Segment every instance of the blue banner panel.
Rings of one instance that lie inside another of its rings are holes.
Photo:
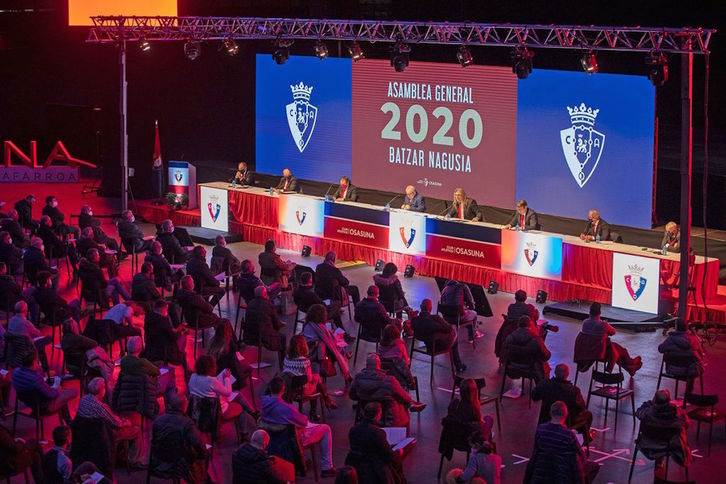
[[[389,226],[389,212],[384,210],[357,205],[343,203],[325,202],[325,217],[329,216],[353,220],[368,223]]]
[[[426,233],[456,238],[466,239],[495,244],[501,244],[501,228],[473,223],[429,217],[426,221]]]

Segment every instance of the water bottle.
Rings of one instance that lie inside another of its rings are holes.
[[[451,217],[449,213],[447,212],[445,215],[445,220],[450,220]]]
[[[662,255],[667,255],[669,246],[669,243],[666,243],[662,248]]]
[[[233,179],[231,183],[231,188],[234,189],[236,188],[236,177],[234,178]]]
[[[273,187],[270,187],[269,190],[269,195],[272,196],[274,191]]]
[[[600,234],[601,233],[596,233],[595,240],[596,244],[599,244],[601,239]]]
[[[390,211],[391,208],[390,203],[387,203],[385,206],[385,210],[388,211]]]

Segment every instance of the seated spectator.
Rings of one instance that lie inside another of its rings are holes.
[[[247,302],[251,301],[254,297],[254,290],[259,286],[266,286],[270,299],[274,300],[279,295],[282,286],[278,283],[274,283],[267,286],[255,275],[255,268],[253,263],[249,260],[244,260],[241,264],[241,272],[237,284],[239,295]]]
[[[4,312],[8,308],[13,308],[16,303],[22,299],[22,290],[15,277],[11,275],[8,275],[6,262],[0,261],[0,304],[2,304],[0,310]],[[5,305],[7,302],[7,307]]]
[[[260,253],[258,257],[258,262],[261,269],[261,277],[263,282],[268,285],[279,283],[282,288],[287,288],[289,275],[296,264],[289,260],[283,261],[277,252],[274,240],[267,240],[264,248],[264,252]]]
[[[410,359],[403,340],[401,337],[401,330],[396,324],[389,324],[384,328],[381,341],[377,349],[377,353],[381,360],[386,372],[394,376],[398,380],[402,387],[408,390],[413,390],[415,387],[415,382],[410,367]]]
[[[8,325],[7,334],[19,337],[24,337],[32,342],[40,358],[44,372],[48,373],[49,369],[46,353],[46,346],[52,343],[50,336],[43,336],[33,323],[27,319],[28,311],[28,304],[24,301],[19,301],[14,306],[15,313],[10,319]]]
[[[135,275],[132,280],[131,297],[134,301],[141,304],[147,313],[151,308],[154,302],[160,299],[161,295],[157,289],[154,280],[154,273],[153,265],[149,262],[143,262],[140,272]]]
[[[573,431],[566,426],[567,414],[567,407],[564,402],[558,401],[551,405],[550,414],[551,418],[549,422],[538,425],[535,436],[534,449],[531,459],[527,464],[524,481],[526,483],[546,483],[557,482],[580,483],[592,482],[599,470],[599,464],[586,460],[586,456]]]
[[[36,483],[42,482],[43,475],[42,468],[42,461],[43,453],[42,448],[37,441],[33,440],[27,441],[19,437],[15,439],[4,426],[0,426],[0,475],[5,476],[11,476],[24,473],[29,467]]]
[[[389,483],[394,484],[406,482],[401,464],[403,456],[403,449],[394,451],[387,440],[385,432],[380,428],[382,413],[382,408],[380,402],[369,402],[363,410],[361,422],[352,427],[349,432],[350,451],[346,459],[346,464],[354,467],[360,483]]]
[[[100,347],[96,341],[80,334],[79,324],[74,319],[70,318],[63,322],[63,336],[61,340],[61,349],[63,350],[66,366],[71,370],[75,369],[79,376],[83,370],[82,358],[85,356],[87,366],[101,373],[106,384],[106,390],[109,395],[114,385],[114,363],[110,358],[104,349]]]
[[[243,409],[241,403],[235,400],[231,401],[229,400],[233,393],[231,383],[231,374],[229,370],[222,370],[218,379],[217,374],[217,367],[213,357],[206,355],[202,355],[197,360],[195,364],[195,370],[192,374],[188,383],[188,390],[190,394],[201,398],[219,398],[221,409],[221,417],[225,420],[229,420],[240,416]]]
[[[366,402],[381,402],[384,412],[382,426],[407,427],[410,419],[408,411],[422,412],[427,404],[413,401],[409,394],[403,389],[395,377],[388,375],[382,371],[379,357],[375,354],[369,354],[366,360],[366,367],[357,374],[353,380],[349,395],[352,400]]]
[[[18,212],[15,210],[10,210],[7,215],[0,223],[0,228],[9,234],[14,245],[18,248],[23,248],[26,244],[26,240],[24,228],[20,224],[18,221]]]
[[[368,340],[379,340],[384,327],[390,324],[399,324],[399,321],[389,316],[385,308],[378,300],[379,294],[379,288],[375,285],[370,285],[367,290],[367,296],[355,305],[354,319],[361,325],[361,338]]]
[[[91,206],[87,205],[83,205],[79,217],[79,226],[82,232],[86,227],[90,227],[93,229],[94,239],[97,243],[105,245],[110,250],[118,252],[119,248],[118,242],[113,238],[108,236],[101,228],[101,221],[93,216],[93,211]]]
[[[137,312],[142,313],[133,301],[127,301],[127,302],[115,305],[107,311],[104,317],[105,319],[113,321],[113,335],[114,339],[126,338],[134,336],[141,336],[143,340],[143,323],[137,322],[134,318],[137,314]]]
[[[23,271],[23,251],[14,244],[10,234],[3,229],[0,233],[0,261],[4,262],[8,269],[8,273],[12,275],[20,275]]]
[[[449,405],[446,415],[463,424],[467,425],[474,431],[480,432],[487,441],[492,439],[493,418],[489,415],[483,416],[481,410],[481,404],[479,398],[479,389],[474,379],[466,378],[461,381],[460,386],[460,395],[454,398]]]
[[[656,391],[653,400],[645,401],[636,411],[635,415],[640,421],[642,425],[680,429],[679,433],[674,436],[670,444],[671,456],[680,466],[689,466],[693,460],[690,447],[687,440],[687,431],[690,421],[684,409],[671,402],[670,393],[667,389]],[[663,442],[654,441],[646,436],[641,436],[640,444],[638,448],[648,459],[655,460],[655,477],[665,480],[665,454]]]
[[[185,264],[189,257],[190,251],[183,247],[174,234],[174,226],[172,221],[168,219],[161,222],[161,230],[157,233],[156,240],[162,245],[162,252],[167,261],[173,264]]]
[[[474,309],[474,301],[469,286],[465,284],[452,279],[448,280],[441,294],[440,304],[448,306],[461,308],[460,325],[467,325],[469,337],[469,342],[473,341],[475,334],[477,338],[484,336],[477,330],[475,333],[475,327],[478,323],[477,314]]]
[[[51,267],[45,257],[43,240],[38,237],[32,237],[30,245],[26,250],[23,259],[24,271],[31,283],[35,283],[38,273],[42,271],[46,271],[50,273],[53,288],[57,290],[59,285],[59,280],[60,274],[57,268]]]
[[[73,245],[67,244],[57,235],[52,226],[52,221],[47,215],[43,215],[40,220],[40,225],[35,234],[44,242],[44,253],[48,259],[52,259],[68,256],[71,265],[76,268],[78,261],[77,253]]]
[[[318,424],[309,422],[308,418],[298,411],[297,407],[286,402],[281,398],[285,391],[284,381],[279,377],[273,377],[268,387],[269,395],[262,396],[261,425],[264,429],[265,424],[280,425],[294,425],[300,432],[300,437],[303,447],[320,443],[320,458],[321,478],[334,477],[337,472],[333,465],[332,448],[333,444],[331,430],[327,424]]]
[[[37,229],[38,225],[37,222],[32,219],[32,208],[36,201],[34,194],[29,194],[24,198],[15,203],[14,208],[18,215],[19,221],[23,228],[33,231]]]
[[[501,457],[494,452],[493,444],[480,431],[474,431],[468,438],[472,453],[465,469],[456,468],[451,470],[446,476],[445,481],[446,484],[459,484],[463,483],[478,484],[501,484],[501,473],[502,461]]]
[[[658,351],[663,354],[691,358],[691,363],[687,368],[671,365],[666,361],[666,371],[675,376],[688,378],[686,385],[686,394],[692,393],[695,378],[703,374],[704,366],[704,352],[698,337],[692,332],[688,330],[686,322],[682,319],[678,318],[675,323],[675,328],[658,347]]]
[[[568,379],[569,375],[569,367],[562,363],[555,366],[554,375],[551,379],[541,381],[533,390],[532,397],[533,401],[542,401],[538,424],[546,423],[550,419],[549,410],[554,402],[561,401],[567,406],[568,416],[566,423],[569,428],[575,429],[584,436],[585,441],[591,438],[587,431],[592,423],[593,415],[587,408],[579,388],[571,383]]]
[[[197,325],[200,330],[205,330],[216,325],[219,318],[214,312],[213,306],[203,297],[195,291],[194,282],[193,278],[189,275],[185,275],[181,280],[181,286],[175,293],[175,297],[182,309],[182,312],[187,325],[193,328]]]
[[[96,249],[99,254],[99,267],[107,269],[110,278],[118,276],[117,252],[115,253],[107,253],[106,250],[113,251],[113,249],[108,248],[106,245],[96,242],[94,232],[92,227],[86,227],[81,234],[81,239],[76,242],[76,251],[80,257],[88,257],[88,252],[92,249]]]
[[[360,292],[358,287],[350,284],[348,279],[335,264],[336,256],[336,252],[328,251],[325,256],[324,261],[316,266],[316,291],[321,298],[339,301],[343,304],[348,305],[347,294],[351,297],[355,306],[360,300]],[[340,287],[344,290],[342,293]]]
[[[315,348],[311,355],[311,360],[320,364],[320,374],[327,377],[335,374],[333,360],[337,362],[346,383],[350,383],[352,380],[348,364],[348,356],[341,353],[341,348],[335,335],[326,327],[327,315],[325,308],[322,304],[317,304],[310,307],[306,315],[306,319],[303,328],[302,333],[306,340],[308,345]]]
[[[338,470],[334,484],[359,484],[358,476],[355,468],[349,465],[346,465],[338,469]]]
[[[539,320],[539,310],[534,305],[527,303],[527,293],[523,290],[520,289],[515,292],[515,302],[508,306],[507,315],[507,319],[514,320],[519,320],[520,316],[527,315],[534,321]]]
[[[141,376],[148,377],[155,385],[156,390],[152,396],[153,400],[149,405],[156,408],[156,395],[163,395],[167,397],[171,393],[176,393],[177,389],[173,371],[166,371],[163,375],[159,368],[146,358],[140,356],[143,350],[142,339],[138,336],[134,336],[128,339],[127,346],[127,355],[122,358],[120,362],[120,368],[119,379],[122,375]],[[114,402],[117,396],[114,392]],[[145,413],[140,410],[139,413]]]
[[[308,346],[304,336],[300,334],[292,336],[283,365],[283,371],[295,377],[306,377],[306,382],[302,387],[302,396],[308,396],[319,392],[323,397],[325,405],[328,409],[338,409],[338,404],[332,400],[322,380],[321,376],[317,373],[313,373],[311,362],[308,356],[309,352]]]
[[[59,295],[57,290],[52,287],[51,280],[52,276],[49,272],[41,271],[37,276],[38,286],[33,294],[35,301],[46,316],[46,319],[49,323],[55,312],[55,321],[59,323],[70,317],[80,321],[81,313],[81,305],[79,299],[73,299],[69,304],[66,299]]]
[[[174,271],[169,263],[162,254],[162,246],[158,241],[154,241],[148,253],[143,261],[152,263],[154,274],[154,279],[156,286],[162,287],[166,290],[172,292],[172,285],[179,281],[183,277],[184,273],[180,268]]]
[[[432,314],[432,301],[429,299],[424,299],[420,307],[421,311],[417,316],[413,318],[411,325],[414,333],[414,337],[424,343],[429,353],[433,351],[435,341],[437,351],[449,349],[457,373],[462,373],[468,368],[462,361],[459,353],[456,326],[449,324],[439,314]]]
[[[225,319],[220,319],[215,329],[215,333],[210,342],[207,353],[215,359],[218,369],[228,369],[236,380],[233,385],[234,390],[239,390],[245,387],[252,372],[252,368],[248,365],[244,363],[240,359],[242,348],[234,336],[232,326],[229,320]]]
[[[91,380],[88,384],[88,393],[79,400],[76,418],[95,419],[101,419],[108,423],[112,428],[115,442],[129,442],[128,454],[128,458],[132,467],[139,468],[144,467],[145,462],[142,461],[142,447],[140,439],[140,428],[124,418],[117,416],[103,401],[105,396],[106,386],[102,378],[96,377]]]
[[[328,317],[331,319],[338,328],[344,329],[341,318],[341,308],[340,301],[335,301],[331,300],[330,304],[326,304],[315,291],[313,287],[313,282],[312,273],[308,272],[304,272],[300,277],[300,284],[293,294],[293,300],[300,311],[306,313],[313,304],[325,304]],[[353,342],[356,339],[345,333],[347,343]]]
[[[94,473],[99,472],[99,470],[90,460],[74,466],[68,455],[71,443],[71,439],[72,435],[71,430],[68,426],[60,425],[53,430],[53,448],[44,455],[42,461],[43,480],[38,482],[43,482],[46,484],[63,484],[79,482],[86,483]],[[103,479],[99,483],[109,483],[109,479]]]
[[[38,365],[38,356],[36,351],[29,351],[23,358],[22,366],[14,370],[12,377],[12,384],[20,400],[28,406],[34,407],[36,403],[40,406],[41,415],[59,412],[61,419],[70,426],[71,418],[67,404],[78,396],[78,391],[74,389],[56,388],[48,385]]]
[[[266,451],[269,444],[270,438],[265,430],[259,429],[252,434],[249,442],[240,446],[232,455],[232,461],[233,483],[238,484],[256,484],[260,483],[283,484],[295,481],[295,473],[294,466],[289,462],[276,456],[270,456]]]
[[[549,377],[550,368],[547,362],[552,355],[545,345],[544,341],[534,323],[528,316],[523,316],[519,318],[518,329],[511,333],[506,339],[504,343],[504,352],[505,358],[513,346],[517,347],[530,358],[530,362],[526,369],[531,369],[535,371],[535,384]]]
[[[616,334],[616,329],[600,318],[601,312],[601,307],[600,303],[595,302],[591,304],[589,313],[590,317],[584,321],[581,330],[583,334],[594,336],[599,336],[609,341],[609,345],[614,355],[614,360],[632,376],[642,367],[642,360],[640,356],[632,358],[624,347],[613,341],[610,337]],[[607,371],[612,371],[612,367],[609,367]]]
[[[215,246],[212,251],[212,259],[220,259],[222,262],[221,270],[228,274],[238,274],[241,269],[241,263],[238,259],[227,246],[226,240],[223,235],[217,235],[215,238]]]
[[[215,278],[206,261],[206,249],[202,246],[196,246],[187,261],[186,268],[187,275],[192,277],[195,285],[202,296],[207,298],[212,297],[209,301],[212,306],[218,305],[219,300],[225,293],[225,289],[220,286],[220,281]]]
[[[396,317],[401,318],[403,310],[408,307],[408,303],[405,297],[405,294],[402,288],[401,283],[396,274],[398,269],[394,263],[390,262],[385,264],[381,274],[374,274],[373,279],[375,284],[379,290],[379,299],[385,302],[384,306],[393,313],[396,313]]]
[[[191,419],[184,414],[184,404],[178,395],[174,394],[165,400],[165,413],[156,418],[153,423],[151,442],[151,456],[150,467],[156,475],[175,477],[194,484],[200,484],[211,480],[207,475],[207,451],[201,434]]]
[[[264,346],[272,351],[277,351],[279,359],[279,366],[282,367],[286,345],[286,336],[280,331],[282,324],[276,309],[270,301],[266,290],[264,286],[258,286],[254,291],[255,296],[252,300],[248,301],[243,328],[244,334],[243,334],[246,344],[256,345],[261,341]]]
[[[169,303],[163,299],[159,299],[154,302],[153,310],[146,313],[144,322],[145,342],[144,357],[160,366],[166,363],[183,367],[186,378],[191,374],[186,358],[186,336],[184,326],[180,325],[174,326],[169,317]]]
[[[141,229],[135,222],[134,214],[129,209],[121,213],[121,218],[118,222],[117,226],[119,235],[123,244],[127,251],[131,252],[132,248],[137,253],[141,253],[149,250],[152,240],[148,239],[144,239],[144,235]]]
[[[107,280],[100,266],[100,253],[95,249],[89,249],[85,258],[80,260],[78,272],[82,287],[82,297],[88,301],[95,301],[99,296],[98,291],[100,291],[100,296],[104,300],[96,302],[100,302],[103,308],[107,303],[107,299],[110,298],[116,306],[119,302],[121,297],[126,301],[130,300],[131,298],[118,277],[112,277]]]

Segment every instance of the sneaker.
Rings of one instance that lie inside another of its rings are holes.
[[[410,405],[409,409],[411,412],[415,412],[417,413],[421,412],[426,408],[427,404],[423,402],[412,402]]]

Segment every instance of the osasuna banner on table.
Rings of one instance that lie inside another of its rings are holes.
[[[389,250],[405,254],[418,255],[426,255],[426,218],[423,214],[402,210],[391,210],[389,216]]]
[[[201,204],[200,202],[201,220],[201,227],[227,232],[228,230],[228,191],[224,189],[213,188],[202,185],[200,188]]]
[[[561,280],[562,272],[562,238],[547,234],[509,230],[502,230],[502,249],[501,270],[532,277]]]
[[[654,314],[658,314],[660,266],[660,259],[656,258],[637,256],[619,253],[613,253],[612,306]]]
[[[322,237],[324,233],[324,213],[325,203],[322,199],[301,195],[281,195],[279,206],[279,229],[286,232],[307,236]]]

